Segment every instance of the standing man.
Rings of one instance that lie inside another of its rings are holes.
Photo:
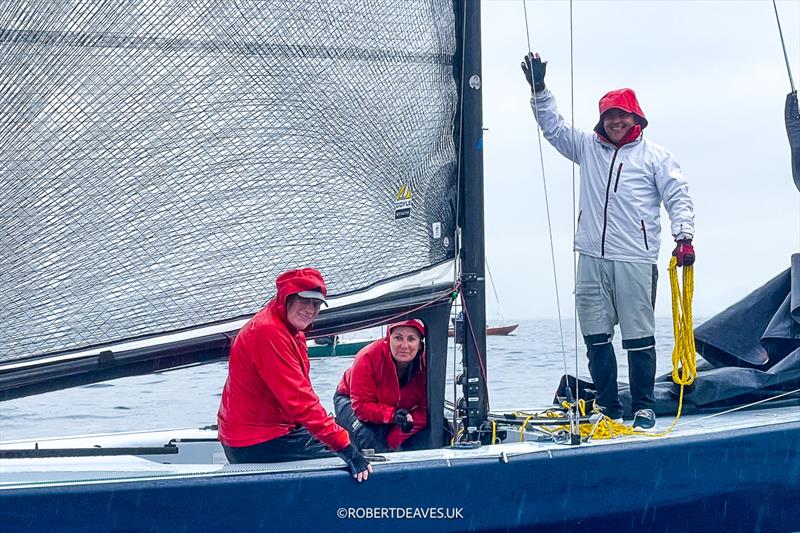
[[[283,273],[276,279],[277,295],[240,329],[231,348],[228,375],[223,391],[218,416],[218,437],[230,463],[280,462],[331,456],[335,453],[345,461],[355,479],[360,482],[367,479],[372,467],[350,440],[347,431],[339,426],[326,412],[312,388],[309,376],[310,367],[304,331],[310,327],[318,315],[327,293],[323,278],[316,269],[304,268]]]
[[[649,429],[655,425],[654,383],[656,368],[654,307],[657,283],[657,264],[660,242],[660,203],[664,204],[671,220],[671,232],[677,244],[673,252],[679,266],[693,265],[695,257],[692,241],[694,230],[693,204],[688,192],[688,184],[677,162],[670,152],[644,138],[643,131],[648,124],[633,90],[625,88],[608,92],[599,101],[599,120],[592,133],[586,133],[568,124],[558,112],[553,94],[544,86],[546,64],[538,54],[528,53],[521,65],[532,91],[531,106],[544,136],[560,153],[580,166],[580,200],[574,249],[579,253],[576,292],[577,313],[586,346],[590,373],[597,392],[595,402],[610,419],[620,420],[623,414],[617,388],[617,362],[611,342],[615,325],[619,323],[623,347],[628,351],[629,375],[634,427]]]

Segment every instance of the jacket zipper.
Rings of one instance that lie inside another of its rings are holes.
[[[611,187],[612,176],[613,176],[614,165],[619,148],[615,148],[614,154],[612,158],[611,164],[609,170],[607,184],[605,201],[604,210],[604,214],[602,235],[601,242],[601,257],[605,257],[605,241],[607,226],[607,212],[608,208],[609,194]]]
[[[643,219],[642,221],[641,219],[641,227],[644,240],[645,249],[649,251],[649,246],[648,246],[646,230]]]
[[[617,192],[620,176],[623,164],[621,161],[620,163],[617,170],[615,183],[614,190],[615,194]]]

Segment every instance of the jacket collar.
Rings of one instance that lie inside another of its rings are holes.
[[[627,135],[621,141],[618,145],[614,144],[606,135],[605,131],[601,124],[598,124],[594,130],[598,139],[601,143],[609,145],[615,148],[620,148],[625,145],[634,143],[641,139],[643,135],[641,126],[639,124],[635,124],[629,131]]]

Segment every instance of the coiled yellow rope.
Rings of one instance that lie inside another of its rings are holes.
[[[622,435],[639,435],[651,437],[658,437],[666,435],[672,431],[681,416],[685,386],[692,384],[697,374],[695,341],[693,333],[692,302],[694,286],[693,266],[683,266],[683,290],[679,285],[677,271],[677,259],[672,257],[668,268],[670,279],[672,302],[673,327],[675,343],[672,355],[673,368],[672,373],[673,381],[680,386],[679,402],[675,420],[666,430],[660,433],[655,433],[636,430],[632,427],[613,421],[599,411],[595,411],[601,418],[594,424],[583,424],[579,426],[582,438],[607,439]],[[560,426],[559,429],[569,431],[569,426]],[[585,414],[585,408],[580,406],[581,412]],[[571,405],[564,405],[568,410]]]
[[[692,384],[697,375],[696,362],[696,349],[693,331],[692,304],[694,285],[693,266],[683,266],[683,291],[679,286],[677,272],[677,259],[673,256],[670,261],[669,269],[672,302],[673,327],[675,342],[672,357],[673,368],[672,372],[673,382],[680,385],[679,402],[676,417],[670,426],[664,432],[650,435],[655,436],[662,436],[671,432],[677,423],[682,413],[682,406],[685,386]]]
[[[672,357],[673,368],[672,373],[673,380],[676,384],[685,385],[692,384],[697,374],[696,365],[696,352],[693,332],[692,305],[694,286],[693,266],[683,266],[683,288],[682,293],[678,283],[677,268],[677,258],[672,257],[669,265],[669,269],[672,303],[673,326],[675,341]]]

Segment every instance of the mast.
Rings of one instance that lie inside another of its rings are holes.
[[[485,300],[485,261],[482,134],[482,90],[480,0],[463,0],[463,19],[457,19],[457,31],[464,31],[459,40],[462,51],[463,64],[460,78],[461,108],[460,166],[461,200],[461,268],[460,277],[464,307],[463,373],[461,379],[463,398],[459,403],[464,419],[465,435],[469,441],[480,440],[480,427],[486,423],[488,412],[488,399],[486,379]]]

